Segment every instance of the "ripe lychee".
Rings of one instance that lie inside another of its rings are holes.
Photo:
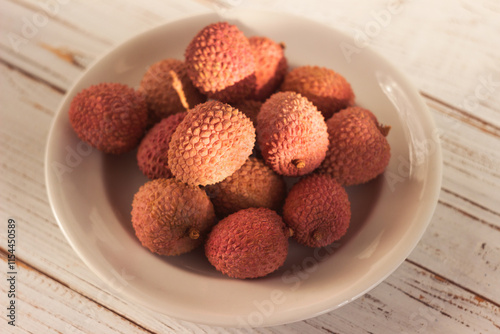
[[[227,104],[214,100],[210,100],[197,106],[189,111],[184,120],[180,123],[172,136],[168,153],[168,164],[173,175],[180,180],[191,185],[207,185],[219,182],[235,172],[243,165],[252,152],[255,142],[255,129],[250,119],[236,109]]]
[[[255,89],[255,61],[249,41],[237,27],[226,22],[217,22],[204,27],[190,42],[185,52],[185,59],[189,76],[195,86],[204,94],[210,98],[230,103],[247,97]]]
[[[142,78],[138,91],[144,94],[148,107],[148,125],[151,126],[166,117],[182,111],[186,111],[196,105],[205,101],[206,97],[199,92],[193,85],[187,74],[187,70],[185,62],[177,59],[169,58],[157,62],[150,66]]]
[[[145,131],[147,123],[147,106],[144,96],[125,84],[117,83],[101,83],[82,90],[72,99],[69,110],[69,120],[74,130],[80,139],[101,151],[106,153],[119,154],[127,152],[137,147]]]
[[[359,107],[349,107],[333,115],[327,122],[329,136],[330,146],[325,159],[318,170],[320,172],[329,174],[333,177],[340,183],[345,186],[361,184],[371,180],[383,173],[390,160],[390,146],[386,138],[389,131],[390,127],[379,124],[375,116],[369,110]]]
[[[280,211],[286,195],[286,185],[284,179],[279,175],[274,172],[261,160],[251,156],[240,169],[222,181],[213,185],[206,187],[206,191],[214,205],[215,210],[218,215],[223,217],[243,209],[254,207],[254,208],[263,207]]]
[[[311,102],[296,92],[279,92],[272,95],[262,106],[257,118],[257,140],[266,164],[279,174],[290,176],[298,176],[308,174],[318,167],[324,159],[328,146],[328,135],[326,126],[323,116]]]
[[[137,162],[140,169],[149,179],[164,178],[169,178],[173,176],[168,166],[168,151],[171,138],[175,130],[187,114],[187,112],[181,112],[169,116],[156,123],[147,133],[142,140],[137,151]]]
[[[293,231],[293,237],[301,244],[312,247],[321,247],[326,246],[339,239],[345,234],[349,226],[351,216],[350,205],[347,193],[343,187],[330,176],[322,174],[312,174],[303,178],[293,186],[288,195],[283,210],[283,218],[285,222]]]
[[[335,113],[349,106],[353,103],[355,97],[352,89],[348,81],[340,74],[328,68],[316,66],[300,66],[290,71],[285,77],[280,89],[283,91],[294,91],[308,98],[318,109],[324,116],[327,121],[330,117]]]
[[[250,97],[253,99],[263,101],[272,95],[280,86],[283,81],[284,77],[287,72],[288,66],[287,60],[284,54],[284,44],[279,44],[267,37],[261,36],[253,36],[248,39],[254,55],[256,69],[255,73],[256,79],[256,86]]]
[[[132,224],[138,238],[144,247],[148,248],[152,252],[162,255],[178,255],[188,252],[201,245],[207,234],[215,222],[215,215],[213,206],[205,192],[197,187],[189,186],[172,178],[168,179],[159,178],[148,182],[141,187],[135,195],[132,204]]]
[[[289,230],[283,222],[282,218],[272,210],[264,208],[249,208],[230,215],[219,222],[211,231],[205,244],[205,253],[209,261],[217,270],[230,277],[241,279],[263,277],[273,272],[283,265],[288,253],[288,242]]]
[[[247,99],[232,103],[231,104],[232,106],[240,111],[246,115],[253,123],[256,128],[257,125],[257,116],[260,111],[261,105],[262,107],[262,102],[256,100]]]

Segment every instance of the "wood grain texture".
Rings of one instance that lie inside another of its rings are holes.
[[[500,277],[500,211],[498,206],[500,182],[500,62],[500,8],[495,0],[471,1],[356,1],[349,5],[342,1],[262,1],[244,1],[242,6],[287,12],[304,16],[345,31],[353,36],[353,44],[375,22],[380,22],[380,31],[371,35],[367,44],[398,64],[410,77],[422,94],[433,115],[440,134],[444,161],[443,186],[436,212],[426,233],[407,261],[393,274],[369,293],[340,309],[306,321],[246,332],[266,333],[496,333],[500,328],[500,292],[497,287]],[[200,2],[151,0],[147,1],[14,1],[1,0],[0,5],[4,14],[0,23],[0,75],[2,82],[0,97],[2,110],[1,127],[0,219],[15,218],[18,223],[18,255],[20,263],[20,332],[179,333],[239,333],[244,331],[206,326],[177,320],[148,310],[118,297],[87,268],[64,238],[51,211],[47,197],[43,170],[45,143],[54,113],[65,92],[91,62],[120,42],[139,32],[171,19],[208,10]],[[1,266],[5,265],[6,237],[3,231],[0,235]],[[397,5],[399,9],[384,22],[379,16]],[[13,33],[22,38],[17,51],[12,43]],[[30,35],[27,20],[37,24]],[[4,297],[6,289],[3,281],[0,292]]]

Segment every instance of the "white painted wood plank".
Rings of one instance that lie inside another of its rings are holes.
[[[141,333],[149,333],[149,332],[125,319],[114,312],[94,303],[89,302],[87,298],[75,292],[71,289],[17,260],[16,266],[17,274],[13,275],[15,288],[11,288],[10,284],[0,283],[0,292],[6,299],[9,291],[15,295],[9,301],[14,301],[14,318],[9,318],[13,325],[8,324],[5,315],[0,323],[1,333],[59,333],[72,334],[93,332],[98,333],[122,333],[126,332]],[[7,265],[5,254],[0,253],[0,266],[5,269]]]
[[[43,147],[53,111],[62,97],[59,92],[13,70],[2,67],[2,109],[16,112],[2,115],[2,144],[0,153],[2,163],[0,212],[4,215],[16,215],[23,223],[20,240],[21,254],[30,264],[68,284],[70,289],[86,295],[155,332],[237,332],[183,322],[153,313],[114,297],[74,254],[55,224],[46,199],[43,176]],[[498,234],[492,226],[498,226],[498,195],[494,192],[498,187],[498,155],[495,150],[495,123],[481,129],[459,121],[460,133],[442,117],[442,111],[434,110],[438,125],[447,132],[443,142],[446,164],[444,185],[449,192],[442,195],[437,215],[427,234],[412,255],[411,260],[451,279],[458,274],[456,283],[483,296],[489,295],[491,287],[481,287],[481,273],[489,275],[485,282],[491,285],[499,271],[492,266],[498,263],[498,249],[493,241]],[[487,33],[496,27],[495,22],[469,22],[456,37],[443,30],[445,25],[438,21],[423,22],[437,27],[436,37],[431,43],[422,37],[417,37],[418,45],[414,47],[407,37],[425,16],[416,9],[394,21],[373,42],[374,47],[397,60],[417,81],[419,88],[440,99],[459,106],[467,96],[474,96],[484,68],[469,60],[477,58],[488,65],[496,54],[493,47],[486,45],[487,55],[475,54],[486,42],[467,30],[480,24],[479,31]],[[392,331],[403,328],[418,331],[426,320],[426,329],[434,331],[444,324],[448,325],[447,315],[415,300],[419,290],[427,291],[429,297],[441,280],[423,279],[421,287],[410,279],[416,276],[415,270],[401,274],[399,270],[386,281],[395,280],[392,289],[384,283],[364,298],[339,310],[306,322],[256,331],[261,333],[278,332],[323,332],[340,329],[344,332],[362,333],[381,328]],[[121,17],[130,17],[124,29],[112,19],[89,26],[87,17],[95,16],[97,21],[109,15],[118,2],[105,2],[106,10],[100,11],[101,3],[79,1],[77,7],[64,6],[66,12],[53,22],[57,29],[49,30],[49,23],[39,34],[41,40],[52,42],[60,38],[60,29],[67,30],[64,43],[47,45],[64,48],[74,45],[74,50],[87,50],[87,45],[95,48],[86,59],[92,59],[109,45],[103,39],[102,31],[109,31],[116,38],[127,38],[136,27],[146,28],[157,16],[167,17],[169,7],[156,1],[128,2],[119,11]],[[29,43],[33,48],[24,52],[20,58],[0,52],[0,56],[35,76],[44,78],[60,89],[65,89],[77,72],[67,68],[78,67],[36,43]],[[295,2],[264,1],[276,9],[285,9],[312,17],[319,15],[329,24],[341,24],[348,33],[372,20],[371,11],[386,6],[386,2],[362,2],[357,8],[338,5],[342,10],[317,11],[308,5],[294,6]],[[479,106],[470,111],[484,120],[490,120],[499,111],[495,96],[479,100]],[[478,331],[490,329],[488,321],[466,318],[468,314],[483,314],[482,309],[468,306],[461,316]],[[17,8],[23,16],[37,13],[31,2],[22,2]],[[431,59],[436,53],[435,47],[422,53],[426,46],[439,46],[440,60]],[[91,299],[81,307],[72,305],[73,309],[80,310],[95,306]],[[463,55],[454,60],[458,46],[463,46]],[[459,241],[465,244],[457,249],[457,229],[461,232]],[[471,274],[460,268],[473,265],[474,269]],[[474,297],[455,287],[461,296]],[[459,45],[450,50],[439,45]],[[36,58],[38,52],[47,52],[47,56]],[[448,300],[445,294],[439,294],[436,304],[441,298]],[[449,60],[447,70],[438,71]],[[444,73],[458,73],[450,79]],[[447,10],[449,1],[439,7]],[[384,324],[374,319],[387,320]],[[445,108],[445,114],[454,112]],[[435,103],[428,103],[435,110]],[[480,4],[494,4],[484,1]]]

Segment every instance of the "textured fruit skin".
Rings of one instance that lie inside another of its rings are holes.
[[[172,136],[168,153],[168,164],[173,175],[180,180],[191,185],[207,185],[216,183],[221,181],[239,169],[245,162],[252,152],[255,142],[255,129],[251,121],[241,112],[227,104],[214,100],[210,100],[197,106],[189,111],[184,120],[180,123]]]
[[[263,101],[270,97],[273,93],[277,91],[283,81],[288,69],[288,65],[287,60],[284,54],[284,46],[279,44],[268,38],[261,36],[253,36],[248,39],[250,43],[254,56],[256,69],[255,73],[256,79],[256,86],[250,97],[253,99]]]
[[[249,208],[235,213],[221,220],[211,231],[205,244],[205,253],[209,261],[217,270],[230,277],[241,279],[263,277],[273,272],[283,265],[288,253],[288,236],[289,231],[278,214],[270,209],[262,208]]]
[[[187,65],[188,74],[195,86],[204,94],[211,98],[230,103],[246,97],[252,92],[255,86],[255,65],[253,53],[248,40],[237,27],[226,22],[217,22],[207,26],[200,31],[187,46],[185,53],[185,61]]]
[[[147,108],[144,96],[126,85],[118,83],[101,83],[82,90],[72,99],[69,110],[69,120],[74,130],[80,139],[101,151],[106,153],[117,154],[124,153],[136,148],[145,131],[147,120]]]
[[[390,146],[385,136],[388,130],[377,122],[375,116],[369,110],[358,107],[351,107],[343,110],[331,117],[327,122],[330,144],[326,157],[318,171],[332,176],[340,183],[345,186],[361,184],[371,180],[383,173],[390,160]]]
[[[231,105],[246,115],[253,123],[256,128],[257,122],[257,116],[260,111],[261,105],[262,107],[262,103],[263,102],[255,100],[248,99],[240,101],[233,103]]]
[[[206,97],[199,92],[193,85],[187,74],[187,68],[185,62],[177,59],[168,58],[155,63],[148,68],[141,81],[138,90],[145,96],[148,107],[148,125],[151,126],[167,116],[180,112],[185,111],[206,100]]]
[[[302,66],[294,69],[287,73],[280,89],[283,91],[294,91],[308,98],[322,113],[327,121],[333,114],[353,104],[355,97],[351,86],[343,76],[328,68],[316,66]]]
[[[257,140],[266,164],[279,174],[290,176],[298,176],[308,174],[318,167],[324,159],[328,146],[328,137],[326,124],[322,115],[311,102],[296,92],[279,92],[272,95],[262,106],[257,118]]]
[[[214,206],[217,215],[223,217],[243,209],[263,207],[279,211],[281,208],[286,195],[286,185],[284,179],[279,175],[274,172],[261,160],[251,156],[240,169],[222,181],[216,184],[207,187],[206,190]]]
[[[207,234],[216,221],[213,206],[205,192],[197,187],[188,186],[174,179],[165,179],[161,178],[146,182],[134,196],[132,207],[132,222],[136,235],[144,247],[155,253],[162,255],[178,255],[188,252],[201,245]],[[195,229],[201,235],[196,239],[190,238],[189,233],[191,229]]]
[[[168,151],[171,138],[175,130],[187,114],[187,112],[181,112],[176,114],[166,117],[152,127],[142,139],[137,151],[137,162],[140,169],[149,179],[164,178],[169,178],[173,176],[168,166]]]
[[[349,226],[351,215],[350,204],[347,193],[341,185],[328,175],[320,174],[312,174],[303,178],[292,187],[286,199],[283,209],[283,218],[285,222],[293,231],[293,237],[301,244],[311,247],[324,247],[341,238],[346,232]]]

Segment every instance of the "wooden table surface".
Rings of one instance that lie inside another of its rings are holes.
[[[297,14],[337,28],[351,35],[359,48],[372,47],[403,70],[413,82],[431,111],[440,133],[444,164],[443,182],[438,205],[426,233],[408,258],[393,274],[372,290],[346,306],[315,318],[287,325],[251,330],[256,333],[500,333],[500,2],[496,0],[403,0],[307,1],[289,0],[227,1],[238,6]],[[8,325],[9,281],[2,279],[0,333],[236,333],[242,331],[234,328],[217,328],[174,319],[118,298],[86,266],[65,239],[50,208],[44,177],[44,151],[52,119],[67,90],[94,59],[139,32],[180,17],[213,11],[208,1],[126,0],[91,1],[87,0],[1,0],[0,70],[1,74],[1,173],[0,210],[2,223],[0,244],[1,272],[8,278],[9,240],[14,238],[17,272],[15,291],[16,310],[15,327]],[[15,237],[9,237],[9,223],[15,220]]]

